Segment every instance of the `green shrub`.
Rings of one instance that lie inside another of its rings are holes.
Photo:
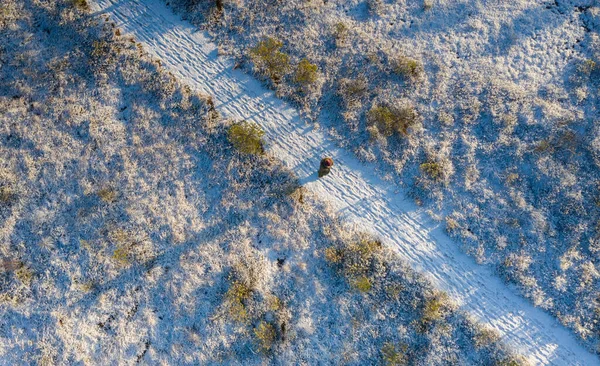
[[[394,72],[408,80],[414,81],[418,79],[423,75],[424,71],[423,65],[418,61],[414,59],[404,56],[399,56],[395,61]]]
[[[408,348],[406,345],[401,345],[399,350],[393,343],[385,342],[381,350],[383,360],[386,365],[391,366],[399,366],[408,364],[408,359],[406,355]]]
[[[367,119],[370,126],[374,127],[374,131],[387,137],[388,137],[396,133],[407,137],[409,129],[417,123],[418,119],[418,115],[412,106],[407,105],[393,108],[386,106],[374,106],[368,113]]]
[[[347,280],[352,287],[362,292],[369,292],[373,286],[373,279],[372,266],[375,259],[375,254],[382,249],[381,241],[364,238],[353,243],[344,245],[338,248],[334,247],[326,248],[324,253],[326,261],[337,267],[339,271]]]
[[[358,103],[368,90],[368,81],[364,76],[360,76],[355,79],[342,79],[337,93],[341,96],[347,107],[351,107]]]
[[[310,63],[306,58],[300,61],[297,67],[294,78],[295,82],[305,87],[315,83],[318,78],[318,69],[317,65]]]
[[[264,153],[262,139],[264,132],[257,124],[246,121],[242,121],[233,124],[229,129],[228,134],[228,138],[235,148],[245,154],[254,154],[259,155]]]
[[[6,204],[10,204],[11,203],[15,200],[16,196],[16,195],[13,191],[13,190],[8,187],[4,186],[6,187],[0,187],[0,203]]]
[[[361,292],[368,292],[371,290],[372,286],[371,280],[368,277],[364,276],[360,276],[352,281],[351,283],[352,287],[353,287]]]
[[[335,39],[337,47],[341,47],[345,45],[347,41],[349,34],[349,30],[346,24],[342,22],[339,22],[334,25],[333,35]]]
[[[524,366],[529,365],[529,362],[528,362],[520,356],[509,356],[494,363],[494,366]]]
[[[443,292],[438,292],[432,297],[426,300],[424,304],[421,321],[426,324],[442,319],[446,311],[449,309],[450,305],[449,298],[447,294]]]
[[[243,282],[235,281],[230,284],[230,286],[225,296],[226,301],[227,299],[227,312],[230,318],[236,321],[241,322],[247,322],[249,318],[247,310],[245,304],[250,297],[252,290],[247,286]]]
[[[30,268],[24,265],[23,265],[15,271],[15,275],[17,279],[27,287],[31,286],[32,280],[33,282],[34,273]]]
[[[480,349],[481,348],[487,347],[499,341],[500,337],[496,331],[492,329],[482,327],[476,331],[473,337],[473,341],[476,348]]]
[[[587,59],[578,65],[577,69],[579,73],[589,77],[594,71],[598,70],[598,65],[595,61],[591,59]]]
[[[100,190],[99,190],[97,194],[98,194],[99,198],[106,203],[112,203],[116,202],[117,198],[117,193],[114,189],[110,188],[104,188]]]
[[[444,175],[444,171],[443,167],[440,163],[432,161],[427,162],[423,163],[420,166],[420,170],[428,177],[435,181],[440,181],[443,179]]]
[[[88,4],[86,0],[72,0],[72,5],[78,9],[85,11],[87,11],[90,9]]]
[[[271,37],[267,37],[250,50],[251,58],[262,74],[268,77],[275,82],[278,82],[287,72],[289,68],[289,56],[279,50],[284,46],[282,42]]]
[[[258,326],[254,329],[254,333],[259,345],[261,351],[266,352],[270,351],[272,348],[276,339],[276,332],[274,326],[264,321],[261,321]]]

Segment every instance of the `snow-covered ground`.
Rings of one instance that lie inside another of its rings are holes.
[[[227,117],[255,121],[267,131],[268,150],[280,159],[298,175],[305,186],[332,204],[339,213],[362,229],[376,234],[388,245],[396,249],[402,258],[425,274],[460,303],[461,307],[476,315],[478,319],[488,324],[505,336],[505,340],[538,364],[591,365],[599,363],[597,358],[584,349],[569,332],[550,316],[535,308],[504,285],[488,268],[480,266],[461,252],[425,212],[414,205],[393,185],[378,178],[373,168],[361,164],[351,153],[337,147],[326,133],[302,120],[294,109],[279,100],[256,81],[234,69],[233,61],[218,56],[217,47],[211,43],[206,35],[176,17],[159,0],[137,1],[113,0],[98,0],[97,14],[107,14],[116,21],[118,26],[134,36],[173,73],[195,89],[214,95],[216,108]],[[324,179],[316,179],[316,168],[321,157],[330,155],[337,161],[334,171]]]
[[[408,196],[431,211],[436,220],[445,220],[447,230],[465,252],[483,264],[489,264],[505,281],[516,284],[523,295],[553,315],[580,337],[593,353],[600,343],[600,303],[597,290],[600,286],[600,191],[596,183],[600,177],[600,141],[597,120],[600,99],[597,92],[600,78],[600,8],[595,0],[516,0],[502,3],[496,0],[330,0],[325,2],[297,0],[223,0],[221,12],[212,1],[170,0],[170,6],[209,34],[221,53],[233,56],[239,68],[261,79],[281,97],[299,106],[300,112],[328,129],[336,144],[354,152],[358,159],[377,168],[382,176],[406,190]],[[269,37],[278,50],[275,82],[261,59],[254,50]],[[297,81],[298,70],[306,70],[307,62],[315,67],[312,83]],[[398,133],[384,126],[396,117],[411,127]]]
[[[230,122],[210,108],[209,96],[193,93],[159,65],[161,61],[148,56],[141,45],[110,22],[88,14],[85,1],[58,0],[51,2],[4,0],[0,6],[0,320],[0,365],[241,364],[315,364],[514,365],[522,363],[496,334],[454,307],[451,299],[401,261],[392,250],[340,220],[328,204],[298,184],[298,178],[271,155],[249,156],[238,152],[227,139]]]

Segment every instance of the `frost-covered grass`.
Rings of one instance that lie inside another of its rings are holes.
[[[70,365],[75,364],[257,364],[272,363],[437,364],[515,364],[519,361],[501,343],[499,337],[454,308],[453,301],[400,262],[375,239],[356,233],[337,219],[327,207],[297,185],[297,180],[274,159],[261,153],[260,131],[219,118],[209,97],[196,95],[161,69],[160,62],[150,59],[133,39],[124,38],[118,28],[86,13],[86,1],[4,0],[0,6],[0,326],[0,364]],[[303,80],[312,80],[310,64],[306,69]]]
[[[361,160],[375,164],[384,176],[406,189],[416,202],[430,209],[434,217],[446,222],[447,229],[478,262],[493,265],[501,277],[516,284],[532,302],[555,315],[597,353],[600,337],[600,220],[598,100],[600,69],[600,7],[592,0],[529,1],[449,0],[406,1],[384,0],[277,1],[225,0],[218,11],[211,2],[177,0],[169,2],[188,18],[212,33],[222,52],[236,57],[239,66],[263,79],[281,96],[296,103],[307,117],[330,129],[340,145],[353,150]],[[270,39],[277,43],[276,55],[287,62],[274,79],[253,56],[252,49]],[[306,62],[316,66],[316,78],[310,89],[299,87],[294,70]]]

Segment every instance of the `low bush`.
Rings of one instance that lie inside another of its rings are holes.
[[[89,8],[89,3],[88,5],[87,0],[72,0],[72,2],[73,6],[83,11],[87,11],[91,8]]]
[[[369,130],[380,134],[386,137],[392,136],[395,132],[403,136],[407,136],[411,127],[415,126],[418,121],[418,115],[412,106],[407,105],[396,107],[381,106],[375,105],[368,113],[368,124],[375,129]]]
[[[230,286],[225,296],[227,307],[227,313],[231,319],[235,321],[242,322],[248,322],[248,312],[246,308],[246,303],[250,297],[252,289],[250,288],[242,282],[238,281],[233,281]]]
[[[317,65],[311,63],[306,59],[302,59],[298,65],[294,77],[294,81],[298,84],[304,87],[310,86],[316,82],[318,78],[318,69]]]
[[[424,72],[423,65],[418,61],[414,59],[404,56],[399,56],[394,62],[394,72],[407,80],[411,81],[415,81],[421,78]]]
[[[280,51],[283,45],[282,41],[269,37],[267,37],[250,50],[251,57],[259,73],[270,78],[274,82],[279,82],[289,69],[290,60],[288,55]]]
[[[349,35],[349,30],[347,25],[343,22],[339,22],[334,25],[333,35],[335,39],[337,48],[338,47],[342,47],[346,45]]]
[[[351,108],[359,104],[361,98],[367,93],[368,89],[368,81],[364,76],[360,76],[355,79],[342,79],[339,86],[338,93],[346,105],[346,107]]]
[[[385,342],[381,350],[383,360],[386,365],[391,366],[400,366],[408,364],[408,358],[406,354],[408,349],[407,345],[401,345],[398,347],[393,344],[389,342]]]
[[[443,165],[439,163],[434,161],[428,161],[420,165],[420,170],[429,178],[437,182],[443,180],[444,174],[444,170]]]
[[[338,247],[330,247],[325,249],[325,259],[330,263],[336,266],[341,274],[346,278],[351,287],[363,292],[369,292],[374,285],[373,274],[374,276],[373,265],[376,259],[374,255],[382,249],[382,245],[380,241],[364,237],[354,242]]]
[[[246,121],[242,121],[233,124],[229,129],[228,134],[228,139],[236,149],[245,154],[250,154],[259,155],[264,153],[262,138],[264,136],[264,132],[257,124]]]
[[[274,326],[262,320],[254,330],[254,334],[258,343],[259,347],[261,351],[266,352],[271,351],[274,345],[276,338],[276,332]]]

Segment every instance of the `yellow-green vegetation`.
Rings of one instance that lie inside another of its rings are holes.
[[[340,47],[344,45],[345,45],[346,42],[349,35],[349,30],[347,25],[343,22],[339,22],[334,25],[334,27],[333,34],[336,41],[336,46]]]
[[[421,320],[422,324],[426,326],[432,323],[442,319],[448,312],[451,308],[450,300],[447,294],[443,292],[436,292],[433,296],[425,300],[424,307],[423,307]]]
[[[113,251],[112,258],[118,263],[125,266],[131,264],[134,259],[132,248],[135,243],[132,233],[125,230],[119,228],[110,231],[108,236],[110,240],[117,248]]]
[[[354,79],[341,79],[338,93],[342,98],[346,105],[346,107],[351,108],[355,106],[360,106],[360,99],[365,95],[368,90],[368,81],[364,76],[360,76]]]
[[[412,106],[407,105],[396,107],[381,106],[375,105],[368,113],[368,124],[376,129],[375,130],[371,129],[370,132],[380,134],[386,137],[392,136],[395,132],[403,136],[407,136],[410,128],[417,124],[418,119],[418,115]]]
[[[318,78],[318,69],[317,65],[311,63],[306,59],[302,59],[298,65],[294,77],[294,81],[302,86],[308,86],[315,83]]]
[[[394,72],[408,80],[413,81],[418,80],[423,75],[424,71],[423,65],[418,61],[414,59],[404,56],[399,56],[395,61],[394,68]]]
[[[248,286],[243,283],[238,281],[235,281],[231,283],[229,288],[225,296],[227,307],[227,312],[229,317],[235,321],[242,322],[247,322],[249,318],[245,303],[247,302],[251,295],[252,290]]]
[[[31,284],[33,280],[34,273],[31,269],[24,265],[20,265],[22,266],[16,270],[15,273],[16,278],[24,285],[29,287]]]
[[[473,337],[473,343],[476,348],[481,348],[489,346],[499,341],[500,337],[498,333],[492,329],[487,328],[482,326],[481,328],[476,331]]]
[[[407,353],[408,347],[403,344],[398,347],[392,343],[386,342],[383,346],[381,350],[382,357],[385,364],[389,366],[398,366],[405,365],[409,362],[406,353]]]
[[[269,37],[267,37],[250,50],[250,54],[253,61],[261,72],[275,82],[277,82],[288,72],[290,60],[288,55],[280,51],[283,45],[282,41]]]
[[[433,161],[427,161],[429,162],[422,163],[420,166],[420,170],[429,178],[435,181],[440,181],[442,180],[444,175],[444,171],[443,167],[440,163]]]
[[[6,204],[12,202],[16,196],[12,189],[9,189],[11,188],[4,186],[6,187],[0,187],[0,203],[2,203]]]
[[[530,363],[520,356],[511,356],[494,363],[494,366],[528,366]]]
[[[594,71],[598,70],[598,65],[595,61],[591,59],[587,59],[580,64],[578,66],[578,71],[582,74],[586,76],[590,76]]]
[[[255,339],[258,343],[260,350],[264,352],[269,352],[273,348],[276,338],[276,332],[274,326],[262,320],[254,330]]]
[[[73,6],[81,10],[87,11],[90,9],[88,4],[87,1],[88,0],[72,0],[72,2]]]
[[[237,150],[245,154],[252,154],[259,155],[264,152],[262,138],[264,136],[264,132],[257,124],[247,121],[235,122],[229,129],[228,134],[229,140]]]
[[[365,276],[362,276],[355,279],[351,283],[353,287],[362,292],[368,292],[371,290],[372,286],[371,282],[369,278]]]
[[[128,249],[126,247],[122,246],[114,250],[112,257],[114,260],[123,265],[128,265],[130,262],[130,257]]]
[[[97,194],[101,200],[105,202],[106,203],[112,203],[116,202],[117,196],[117,191],[111,188],[104,188],[99,190]]]
[[[350,244],[347,244],[340,247],[330,247],[325,249],[324,254],[326,260],[330,263],[337,266],[339,270],[344,276],[352,287],[362,292],[369,292],[372,288],[374,284],[374,280],[371,276],[371,267],[374,260],[374,256],[382,249],[382,245],[380,241],[364,237]]]

